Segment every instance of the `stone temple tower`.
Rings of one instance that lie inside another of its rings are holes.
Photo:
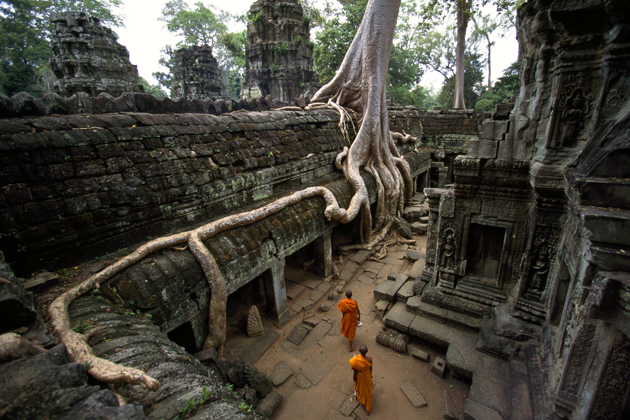
[[[248,14],[247,44],[246,51],[246,80],[242,93],[244,97],[271,96],[275,99],[283,102],[290,102],[304,92],[315,91],[314,87],[318,80],[313,70],[312,45],[309,38],[309,22],[297,0],[257,0],[251,7]]]
[[[218,63],[212,54],[212,48],[207,45],[202,46],[194,46],[177,50],[174,59],[172,93],[174,99],[184,98],[191,99],[201,99],[222,97],[226,96],[225,89]]]
[[[50,66],[57,79],[55,85],[62,96],[70,96],[79,92],[85,92],[94,96],[104,92],[116,97],[125,92],[139,92],[137,66],[130,64],[128,50],[116,41],[117,36],[111,29],[101,26],[99,19],[87,16],[84,12],[78,13],[73,12],[63,15],[52,13],[51,20],[55,27],[51,42],[54,55],[50,60]]]

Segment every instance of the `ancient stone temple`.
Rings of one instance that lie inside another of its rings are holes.
[[[388,314],[388,323],[437,342],[447,337],[424,320],[435,320],[480,333],[470,348],[465,343],[469,336],[461,332],[461,341],[451,339],[446,359],[456,373],[473,378],[465,418],[604,419],[624,419],[630,417],[630,372],[625,366],[630,357],[630,280],[628,192],[630,144],[626,135],[630,118],[630,58],[630,11],[622,0],[545,1],[535,0],[518,9],[518,31],[522,67],[520,92],[510,119],[485,121],[478,139],[470,142],[467,154],[457,157],[453,162],[454,187],[425,190],[431,208],[425,270],[416,280],[415,295],[397,312]],[[474,349],[491,355],[505,363],[483,361]],[[529,377],[529,391],[516,385]],[[402,322],[404,314],[417,314]]]
[[[309,37],[309,22],[298,0],[257,0],[251,7],[248,13],[248,19],[246,58],[246,79],[241,96],[252,97],[271,95],[273,99],[283,102],[291,102],[302,93],[313,95],[317,78],[313,70],[312,47]]]
[[[99,19],[91,17],[82,12],[63,15],[53,13],[50,18],[55,28],[51,39],[52,49],[54,54],[50,61],[50,66],[57,79],[55,85],[62,96],[70,96],[79,92],[85,92],[93,96],[106,93],[116,97],[125,92],[139,92],[137,67],[129,62],[129,54],[126,48],[116,41],[117,37],[111,29],[101,26]]]
[[[173,99],[185,98],[190,99],[195,99],[218,98],[226,96],[225,89],[218,63],[212,54],[212,48],[207,45],[202,46],[194,46],[177,50],[174,59],[172,91],[172,95]]]

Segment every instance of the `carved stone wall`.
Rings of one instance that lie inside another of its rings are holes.
[[[117,37],[111,29],[101,26],[99,19],[88,16],[84,13],[70,13],[63,15],[52,13],[51,18],[54,29],[51,39],[51,45],[54,55],[49,61],[51,69],[57,78],[55,86],[62,96],[70,96],[76,93],[85,92],[93,96],[103,93],[118,96],[125,92],[139,92],[137,67],[129,62],[129,54],[126,48],[116,41]]]
[[[0,247],[16,271],[28,275],[45,260],[49,270],[91,259],[172,231],[196,225],[228,213],[263,204],[298,188],[339,179],[343,176],[334,167],[335,156],[347,143],[338,128],[338,115],[335,111],[301,112],[229,113],[218,116],[203,114],[149,114],[145,113],[89,114],[2,120],[0,143]],[[413,168],[428,166],[428,153],[413,153],[408,159]],[[419,133],[419,115],[412,111],[407,117],[400,115],[402,121],[408,121],[411,134]],[[409,142],[400,149],[408,154],[415,146]]]
[[[248,20],[246,58],[246,79],[242,96],[251,97],[271,95],[274,99],[284,102],[291,102],[301,94],[311,95],[316,92],[317,78],[313,71],[312,46],[309,33],[309,23],[298,0],[259,0],[253,3],[248,13]]]
[[[194,46],[177,50],[174,59],[172,93],[173,99],[186,98],[191,100],[196,99],[217,98],[225,96],[225,88],[217,61],[212,54],[212,48],[206,45],[204,46]]]

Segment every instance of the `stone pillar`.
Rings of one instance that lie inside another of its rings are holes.
[[[316,275],[325,278],[333,275],[332,248],[331,240],[332,228],[329,227],[326,232],[315,240],[315,265]]]
[[[286,286],[284,276],[285,260],[273,258],[270,269],[263,273],[264,284],[267,306],[267,315],[274,324],[279,327],[283,326],[290,319],[287,303]]]

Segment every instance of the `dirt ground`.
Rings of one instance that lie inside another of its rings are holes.
[[[263,327],[275,329],[281,337],[254,365],[269,376],[281,360],[292,366],[293,375],[276,389],[283,397],[283,401],[272,415],[271,420],[290,420],[297,419],[328,420],[348,418],[342,415],[339,409],[353,393],[352,372],[348,360],[358,352],[348,353],[348,340],[339,333],[341,314],[336,307],[337,301],[332,303],[326,295],[307,313],[301,312],[282,328],[276,328],[266,320]],[[360,308],[363,325],[357,329],[354,345],[357,350],[359,345],[366,344],[369,350],[368,355],[373,357],[373,379],[375,386],[370,419],[442,419],[444,414],[444,392],[449,393],[459,413],[463,413],[466,398],[470,388],[468,384],[452,378],[447,371],[443,379],[431,373],[431,363],[437,355],[444,357],[443,352],[412,340],[408,345],[430,353],[430,363],[426,363],[406,354],[401,354],[376,342],[375,336],[385,327],[376,311],[373,290],[376,284],[366,285],[354,277],[346,287],[352,290]],[[293,345],[285,339],[296,325],[312,315],[335,323],[324,338],[306,347]],[[320,382],[305,389],[300,388],[296,383],[296,379],[304,366],[316,356],[318,351],[326,362],[320,367],[327,372]],[[233,360],[252,342],[243,332],[230,332],[226,348],[226,357]],[[427,401],[427,407],[415,408],[401,390],[401,385],[410,381]],[[366,411],[361,406],[354,411],[355,418],[366,418]],[[423,253],[427,237],[418,237],[417,249]],[[328,312],[319,312],[317,309],[321,303],[332,306]],[[330,282],[335,286],[340,280],[334,280]]]

